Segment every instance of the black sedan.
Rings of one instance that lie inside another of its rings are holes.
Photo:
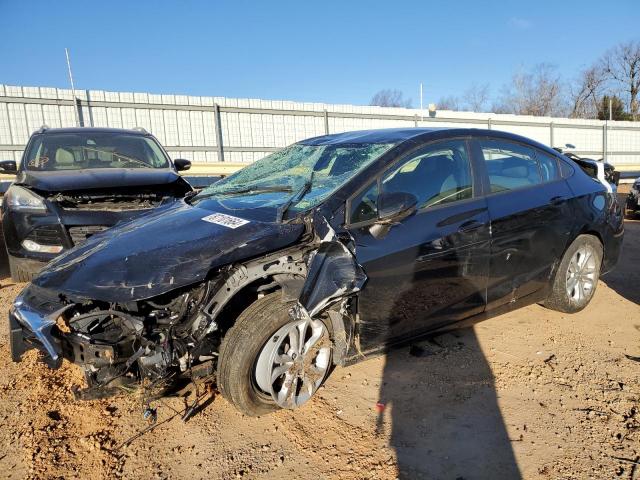
[[[563,312],[580,312],[592,299],[600,276],[616,265],[623,236],[623,214],[607,184],[589,176],[570,159],[530,139],[496,131],[465,129],[395,129],[334,134],[302,141],[253,164],[197,194],[95,236],[52,262],[17,298],[10,313],[12,355],[17,362],[26,348],[38,347],[53,368],[65,358],[82,366],[89,386],[77,394],[81,398],[93,398],[117,392],[123,386],[168,385],[168,380],[199,375],[214,376],[221,393],[245,414],[254,415],[302,405],[316,392],[335,364],[343,365],[366,359],[390,346],[430,333],[469,324],[536,302]]]
[[[4,196],[2,207],[2,224],[12,278],[16,281],[28,281],[50,260],[62,252],[82,243],[93,234],[154,208],[164,201],[183,197],[192,187],[176,172],[190,168],[190,162],[183,160],[171,161],[156,139],[145,131],[98,128],[81,128],[51,129],[43,128],[32,135],[27,145],[19,169],[13,161],[0,162],[3,173],[17,173],[16,179]]]

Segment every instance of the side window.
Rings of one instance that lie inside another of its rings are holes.
[[[418,209],[444,204],[472,197],[472,178],[469,158],[464,140],[450,140],[429,145],[415,152],[382,177],[381,188],[382,192],[404,192],[413,194],[418,198]]]
[[[547,182],[554,181],[560,178],[558,163],[557,159],[540,151],[536,151],[536,157],[539,162],[540,166],[540,170],[543,182]]]
[[[533,149],[516,143],[503,140],[481,140],[480,143],[485,162],[490,184],[491,192],[499,192],[528,187],[542,182],[541,174]]]
[[[351,214],[350,223],[356,223],[377,219],[377,208],[378,186],[377,181],[374,184],[367,188],[361,193],[353,199],[351,203],[352,207]]]
[[[561,160],[559,160],[560,169],[562,176],[562,178],[566,178],[570,177],[573,173],[574,171],[573,167],[569,165],[567,161]]]

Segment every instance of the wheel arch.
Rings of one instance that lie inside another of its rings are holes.
[[[223,334],[233,325],[239,314],[262,295],[278,290],[282,291],[285,298],[296,299],[306,277],[306,263],[299,251],[297,255],[285,254],[264,257],[228,267],[225,271],[213,273],[210,280],[213,284],[213,294],[208,301],[205,310],[207,315],[217,323]]]

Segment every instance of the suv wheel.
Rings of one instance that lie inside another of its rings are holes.
[[[225,335],[220,351],[217,378],[219,388],[224,397],[243,413],[254,417],[274,411],[280,408],[296,408],[307,402],[325,380],[330,370],[332,359],[332,347],[329,329],[323,321],[313,319],[294,321],[289,316],[289,309],[293,306],[292,302],[283,303],[281,292],[276,292],[258,299],[245,310]]]
[[[603,255],[603,247],[598,238],[592,235],[579,235],[566,251],[557,269],[549,297],[545,300],[544,305],[551,309],[567,313],[578,312],[587,306],[595,292],[599,278]]]

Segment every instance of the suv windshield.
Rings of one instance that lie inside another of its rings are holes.
[[[295,144],[261,159],[226,178],[205,189],[192,199],[192,204],[208,198],[213,197],[220,201],[233,203],[235,208],[282,206],[291,211],[302,211],[318,205],[334,191],[349,180],[358,172],[389,150],[395,144],[386,143],[382,144],[361,144],[315,145]]]
[[[24,168],[28,170],[47,171],[72,170],[100,168],[168,168],[168,161],[165,155],[155,140],[146,136],[115,133],[49,133],[39,135],[31,142],[29,148],[24,157]]]

